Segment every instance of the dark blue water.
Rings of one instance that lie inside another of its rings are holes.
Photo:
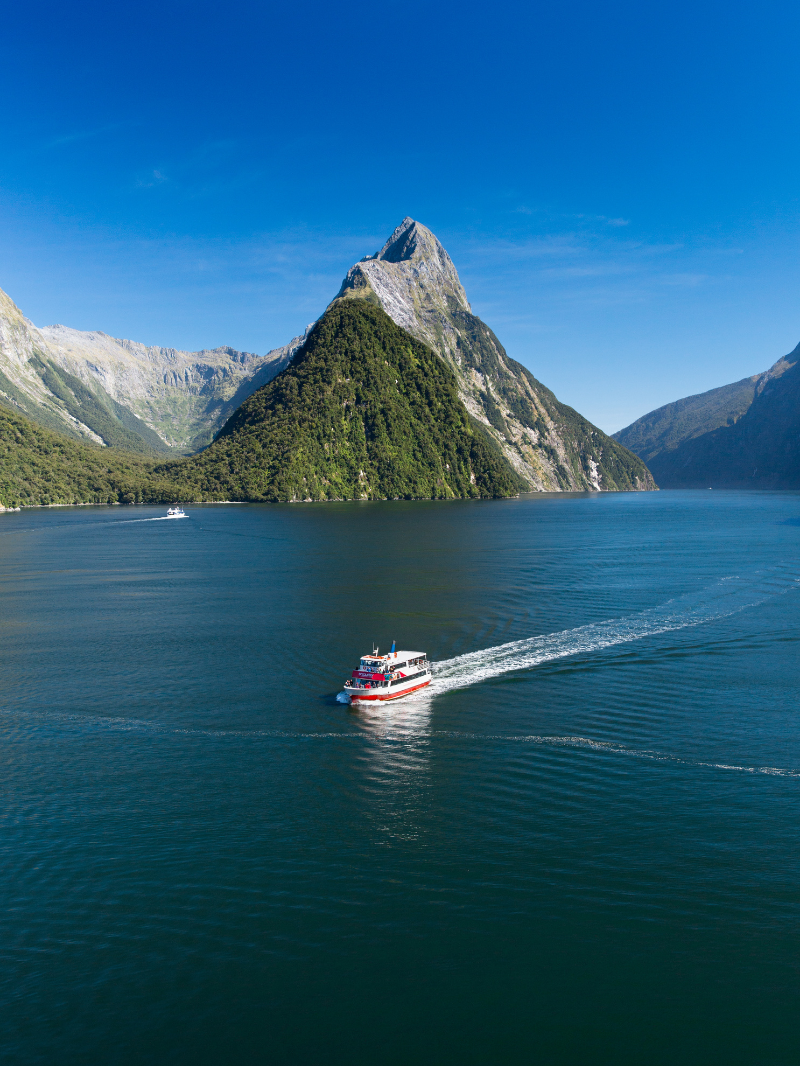
[[[151,521],[163,508],[49,509],[0,516],[0,615],[2,1062],[86,1064],[673,1064],[798,1064],[800,974],[800,493],[666,493],[530,498],[501,502],[195,507],[186,521]],[[440,663],[430,695],[380,711],[353,711],[335,698],[360,653],[395,639]]]

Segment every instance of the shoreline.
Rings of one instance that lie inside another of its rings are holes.
[[[18,512],[23,510],[68,507],[76,507],[145,506],[160,507],[169,505],[165,503],[121,504],[118,500],[111,503],[80,502],[76,503],[55,503],[43,505],[39,504],[26,504],[16,507],[6,507],[0,504],[0,513],[7,513]],[[250,501],[239,501],[224,500],[220,501],[183,501],[182,503],[189,506],[224,505],[244,505]]]

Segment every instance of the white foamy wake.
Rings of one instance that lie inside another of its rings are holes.
[[[172,516],[165,516],[167,515],[150,518],[125,520],[115,520],[112,524],[116,525],[123,524],[136,524],[146,522],[163,521],[167,520],[172,521],[180,520]],[[180,517],[188,518],[190,515],[185,515]]]
[[[165,515],[152,518],[134,519],[120,519],[116,518],[106,521],[84,522],[79,527],[74,523],[56,523],[50,526],[28,527],[1,532],[0,536],[17,535],[21,533],[48,533],[68,527],[74,530],[80,529],[82,531],[90,527],[103,526],[107,528],[125,524],[137,524],[145,522],[161,521],[166,520],[175,521],[176,519]],[[191,517],[189,514],[182,516],[187,519]]]
[[[670,763],[694,767],[781,777],[800,778],[800,771],[796,768],[705,761],[654,749],[638,749],[619,743],[577,736],[481,734],[447,731],[434,731],[429,736],[443,736],[481,741],[492,740],[507,743],[527,743],[548,748],[569,748],[582,749],[603,754],[617,755],[659,762]],[[401,737],[392,737],[392,739],[404,739]],[[409,739],[416,740],[412,734]]]
[[[795,567],[776,567],[748,577],[731,577],[722,579],[708,589],[681,597],[635,615],[517,641],[462,655],[432,664],[433,682],[419,697],[424,698],[469,686],[509,672],[529,669],[543,663],[578,654],[592,653],[613,646],[717,620],[757,605],[798,586],[800,575]]]

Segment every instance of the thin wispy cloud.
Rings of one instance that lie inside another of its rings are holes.
[[[567,217],[575,218],[589,222],[595,222],[614,227],[624,227],[630,225],[631,220],[621,217],[611,217],[602,215],[578,213]]]
[[[590,265],[550,267],[536,271],[536,276],[540,278],[567,279],[573,279],[599,277],[605,277],[613,275],[629,274],[635,271],[635,265],[631,263],[624,263],[610,261],[594,263]]]
[[[46,142],[41,148],[46,150],[92,139],[124,128],[128,128],[138,123],[126,121],[107,125],[93,129],[72,132],[60,135]]]
[[[521,234],[517,240],[507,235],[491,242],[466,240],[456,251],[456,263],[478,314],[504,326],[512,320],[519,329],[525,321],[530,332],[551,331],[554,316],[630,307],[659,306],[668,290],[698,290],[721,280],[716,249],[695,248],[681,241],[670,243],[631,238],[628,219],[587,213],[562,216],[573,223],[568,230]],[[531,225],[520,218],[520,229]],[[516,310],[509,315],[508,304],[513,304]]]
[[[673,286],[694,287],[703,283],[709,280],[709,275],[704,273],[675,273],[677,274],[664,275],[659,279],[662,284]]]
[[[170,180],[161,170],[153,169],[147,176],[136,179],[135,184],[137,188],[153,188],[164,184]]]
[[[197,145],[189,152],[163,158],[159,168],[142,173],[136,173],[127,186],[139,189],[151,189],[168,182],[174,196],[189,201],[229,196],[266,180],[270,171],[264,165],[247,165],[242,159],[244,148],[239,140],[228,138],[207,141]]]
[[[468,254],[490,262],[513,261],[574,254],[579,254],[585,249],[577,235],[565,234],[564,235],[544,236],[515,241],[510,239],[501,239],[485,242],[467,243],[466,248]]]

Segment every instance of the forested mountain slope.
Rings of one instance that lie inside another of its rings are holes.
[[[644,416],[614,436],[646,460],[661,487],[800,487],[800,349],[799,345],[793,352],[777,361],[768,371],[733,384],[669,404]]]
[[[317,324],[294,361],[281,375],[244,402],[216,441],[200,455],[164,463],[70,440],[0,407],[0,505],[15,506],[21,504],[204,501],[231,499],[256,501],[409,498],[459,498],[514,495],[521,482],[497,448],[460,402],[453,373],[436,354],[395,325],[380,308],[353,302],[332,307]]]
[[[0,405],[0,506],[7,507],[59,504],[156,502],[177,499],[183,490],[179,483],[169,483],[154,470],[155,463],[132,453],[81,442],[45,428],[28,418]]]
[[[233,498],[279,500],[442,498],[513,495],[522,484],[498,449],[461,404],[453,371],[427,347],[398,327],[381,309],[362,302],[348,301],[333,305],[316,325],[291,364],[277,378],[250,397],[231,418],[213,445],[181,468],[203,492],[223,483]],[[163,470],[178,472],[177,463]]]
[[[754,375],[738,382],[673,402],[643,416],[631,425],[613,435],[615,439],[634,452],[647,462],[664,452],[673,450],[685,441],[712,431],[722,426],[735,423],[747,410],[753,401],[761,375]]]
[[[227,349],[187,354],[57,327],[37,330],[7,298],[0,311],[0,378],[0,412],[5,408],[0,476],[4,504],[179,500],[309,500],[509,496],[519,491],[636,490],[656,488],[644,462],[558,400],[522,366],[509,358],[491,330],[472,314],[454,267],[443,247],[427,229],[407,218],[379,253],[354,266],[327,312],[305,336],[261,359]],[[171,445],[188,449],[206,442],[227,411],[229,417],[209,448],[190,458],[159,461],[157,451]],[[46,431],[55,429],[108,448],[67,441]],[[38,421],[34,427],[9,412]]]

